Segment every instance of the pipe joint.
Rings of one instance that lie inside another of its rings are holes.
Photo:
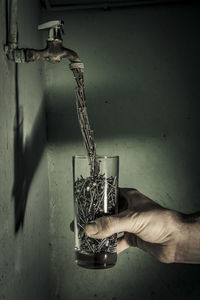
[[[14,61],[16,63],[25,63],[25,53],[24,49],[21,49],[17,48],[17,44],[13,43],[11,43],[9,44],[4,46],[5,55],[6,54],[8,59]]]

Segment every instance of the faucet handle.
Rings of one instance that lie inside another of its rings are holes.
[[[48,37],[48,41],[52,41],[56,39],[63,41],[62,40],[62,33],[64,33],[63,29],[64,21],[60,20],[56,20],[54,21],[49,21],[39,25],[38,28],[38,30],[43,30],[47,29],[49,30]]]

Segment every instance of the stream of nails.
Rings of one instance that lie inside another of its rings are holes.
[[[111,215],[115,213],[117,194],[117,178],[112,176],[108,178],[103,174],[100,173],[100,161],[97,159],[96,148],[93,131],[90,126],[87,110],[84,87],[84,83],[83,70],[80,68],[74,68],[72,69],[76,83],[76,105],[78,118],[83,138],[84,144],[86,149],[90,167],[90,176],[84,179],[82,175],[74,181],[74,193],[77,225],[79,244],[79,251],[84,254],[92,254],[106,252],[112,253],[116,251],[117,236],[115,234],[107,238],[101,239],[90,238],[86,235],[84,230],[86,225],[97,218],[107,215]]]

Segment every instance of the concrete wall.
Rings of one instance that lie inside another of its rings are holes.
[[[49,257],[48,248],[48,205],[49,201],[48,188],[47,160],[45,152],[46,139],[45,130],[45,118],[43,94],[42,63],[18,65],[18,76],[15,70],[15,64],[7,59],[3,51],[3,46],[6,42],[6,1],[0,1],[0,299],[13,300],[41,299],[42,300],[49,299],[48,292]],[[19,39],[20,47],[42,47],[41,35],[36,31],[40,16],[39,1],[31,1],[19,0]],[[16,117],[17,113],[20,120],[17,127]]]
[[[65,22],[64,45],[77,51],[85,64],[85,82],[89,116],[95,132],[98,154],[120,155],[120,186],[134,187],[163,205],[187,213],[199,210],[199,168],[200,164],[199,149],[199,76],[200,52],[199,29],[200,24],[199,13],[199,5],[190,4],[144,7],[120,10],[49,13],[44,16],[44,20],[62,18]],[[73,252],[74,244],[73,235],[68,228],[73,216],[72,169],[71,159],[72,155],[85,153],[76,116],[73,78],[68,66],[68,61],[64,61],[57,65],[46,64],[46,98],[48,105],[48,122],[50,189],[50,224],[51,262],[51,299],[71,300],[86,299],[199,299],[200,292],[198,276],[199,266],[183,265],[165,265],[137,249],[132,248],[119,255],[117,264],[114,268],[104,271],[98,271],[82,269],[75,265]]]

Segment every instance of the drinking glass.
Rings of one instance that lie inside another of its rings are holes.
[[[97,160],[100,168],[98,174],[91,175],[91,169],[88,158],[87,156],[73,156],[73,178],[74,200],[74,222],[75,244],[75,259],[77,264],[82,267],[96,269],[102,269],[109,268],[115,265],[117,260],[117,233],[107,238],[99,239],[92,238],[87,236],[84,231],[86,224],[87,224],[96,219],[105,216],[109,216],[117,213],[117,205],[118,207],[117,199],[118,189],[119,167],[119,156],[97,156]]]

